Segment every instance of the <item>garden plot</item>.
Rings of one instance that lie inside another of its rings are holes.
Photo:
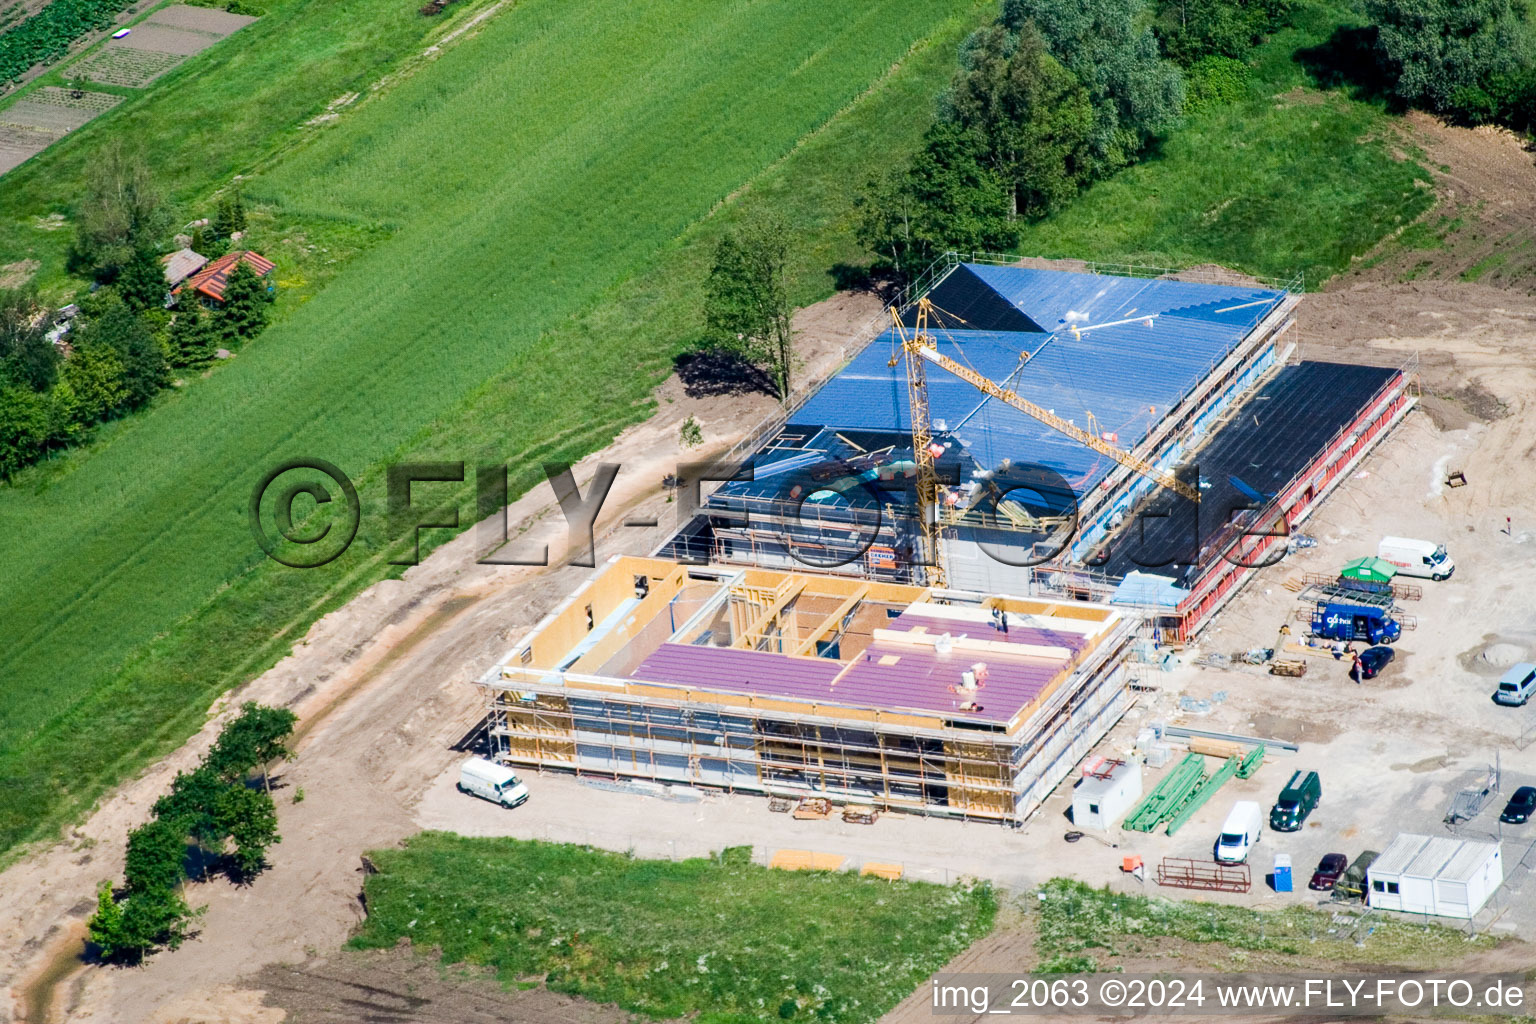
[[[134,27],[130,36],[112,40],[76,67],[75,74],[77,78],[132,88],[144,87],[179,64],[188,57],[202,51],[256,19],[223,11],[183,6],[173,6],[157,12]]]
[[[84,60],[74,69],[73,77],[82,82],[94,82],[131,88],[143,87],[179,64],[185,59],[186,55],[117,46],[115,41]]]
[[[69,132],[81,126],[121,101],[121,97],[104,93],[82,92],[77,96],[72,90],[50,87],[37,90],[0,112],[0,174],[23,162]]]

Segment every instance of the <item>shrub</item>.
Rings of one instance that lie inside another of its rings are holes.
[[[1247,65],[1240,61],[1221,56],[1208,56],[1197,62],[1186,71],[1186,110],[1192,113],[1237,102],[1248,95],[1251,72]]]

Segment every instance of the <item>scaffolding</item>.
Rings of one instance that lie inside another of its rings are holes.
[[[1021,823],[1123,713],[1129,702],[1122,663],[1131,625],[1110,612],[1094,643],[1063,663],[1057,681],[1007,721],[824,701],[808,701],[754,693],[725,681],[709,687],[651,682],[626,673],[644,654],[633,647],[658,646],[662,640],[813,659],[852,660],[887,613],[934,594],[923,588],[756,570],[675,570],[655,560],[621,559],[575,595],[499,665],[476,682],[485,692],[493,754],[512,763],[609,779],[632,779],[792,798],[819,797],[893,810],[1012,823]],[[630,580],[646,593],[651,619],[620,592]],[[616,630],[630,622],[625,646],[604,629]],[[684,618],[662,609],[685,600]],[[546,633],[560,638],[531,655]],[[712,574],[716,584],[700,588],[698,577]],[[576,658],[559,649],[575,640]]]

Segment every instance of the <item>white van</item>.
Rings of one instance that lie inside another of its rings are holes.
[[[483,758],[475,757],[465,762],[461,767],[457,787],[459,791],[501,804],[509,809],[525,803],[529,796],[527,787],[510,768]]]
[[[1508,706],[1525,706],[1536,691],[1536,664],[1528,663],[1519,663],[1507,670],[1499,681],[1493,700],[1497,703]]]
[[[1252,846],[1259,841],[1262,824],[1262,815],[1259,803],[1251,801],[1238,801],[1232,806],[1214,850],[1215,860],[1224,863],[1242,863],[1246,860]]]
[[[1429,578],[1439,582],[1448,579],[1454,572],[1454,562],[1447,554],[1444,546],[1428,541],[1396,537],[1383,537],[1378,548],[1378,556],[1395,566],[1400,575]]]

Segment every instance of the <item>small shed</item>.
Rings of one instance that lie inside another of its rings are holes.
[[[183,248],[161,257],[167,286],[174,288],[187,278],[202,269],[209,259],[189,248]]]
[[[1143,795],[1141,768],[1137,763],[1099,757],[1091,759],[1084,768],[1082,777],[1073,793],[1072,802],[1073,824],[1079,828],[1107,831],[1127,813]]]
[[[1401,833],[1368,868],[1368,903],[1372,908],[1465,919],[1477,914],[1503,881],[1501,848],[1499,843]]]
[[[1391,563],[1379,557],[1369,556],[1356,559],[1346,564],[1341,571],[1340,579],[1369,583],[1390,584],[1397,573],[1396,567]]]

